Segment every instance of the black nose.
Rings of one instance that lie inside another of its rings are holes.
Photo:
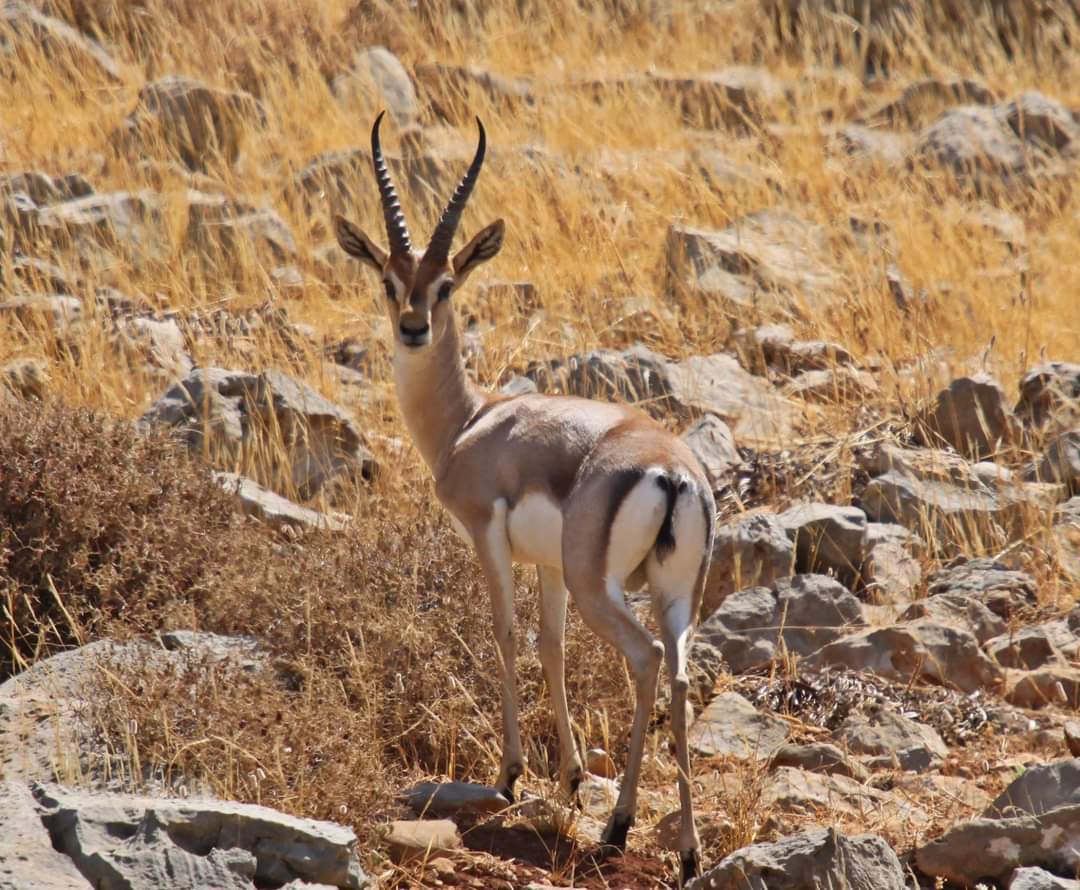
[[[399,326],[403,342],[407,344],[414,344],[422,342],[428,334],[430,330],[430,324],[426,323],[422,327],[412,328],[402,324]]]

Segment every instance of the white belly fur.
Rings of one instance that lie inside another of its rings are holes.
[[[507,516],[508,531],[514,562],[556,567],[562,567],[561,550],[563,519],[560,506],[543,494],[525,494]]]

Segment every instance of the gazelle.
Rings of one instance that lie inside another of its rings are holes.
[[[513,561],[536,564],[541,585],[540,657],[552,699],[560,747],[560,783],[572,795],[583,776],[567,706],[564,677],[564,632],[568,589],[585,624],[626,657],[634,677],[636,698],[627,765],[619,796],[603,835],[604,846],[623,850],[633,820],[646,731],[655,699],[660,662],[666,658],[671,681],[671,716],[679,775],[681,872],[685,880],[699,871],[699,841],[694,823],[688,745],[687,656],[699,609],[712,546],[714,503],[710,487],[697,459],[683,442],[636,408],[580,398],[531,394],[509,397],[481,391],[466,378],[451,297],[473,271],[500,251],[505,227],[501,218],[485,227],[451,257],[451,243],[484,161],[487,137],[480,120],[478,148],[424,251],[415,250],[380,147],[380,113],[371,132],[372,157],[389,243],[388,252],[339,214],[333,222],[340,247],[379,273],[393,333],[393,363],[396,385],[406,426],[435,479],[435,490],[458,532],[474,547],[490,593],[502,688],[503,747],[497,788],[512,802],[514,783],[524,770],[515,676],[516,645],[513,629]],[[639,587],[647,580],[662,641],[656,640],[626,605],[623,591]]]

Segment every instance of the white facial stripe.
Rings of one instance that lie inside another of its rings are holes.
[[[436,279],[429,285],[428,292],[428,297],[431,302],[437,301],[439,291],[444,283],[453,283],[453,277],[447,274],[443,274]]]

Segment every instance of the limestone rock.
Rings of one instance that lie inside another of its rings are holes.
[[[868,600],[877,603],[899,603],[907,601],[922,580],[922,565],[912,552],[912,547],[918,540],[905,528],[896,524],[867,522],[867,551],[862,570],[862,578]]]
[[[146,426],[161,424],[175,428],[179,438],[198,454],[207,446],[212,454],[218,453],[234,459],[261,434],[279,435],[287,451],[290,481],[303,499],[314,495],[329,481],[341,473],[371,475],[376,466],[351,418],[343,410],[298,381],[272,369],[259,375],[216,368],[200,368],[169,389],[143,416],[139,423]]]
[[[970,632],[925,620],[919,620],[882,628],[870,628],[847,635],[829,644],[807,659],[808,664],[845,666],[855,670],[871,672],[888,679],[907,683],[914,677],[967,692],[997,687],[1003,676],[1001,669],[987,658]]]
[[[971,377],[958,378],[938,394],[934,408],[923,418],[918,430],[922,445],[935,445],[942,440],[971,459],[978,460],[990,457],[1002,447],[1017,439],[1018,425],[1007,403],[1004,391],[996,380],[983,373]]]
[[[1022,94],[1005,106],[1005,119],[1009,126],[1019,138],[1039,148],[1056,152],[1065,151],[1076,144],[1080,131],[1073,113],[1060,103],[1033,90]]]
[[[849,890],[904,890],[905,874],[895,854],[884,840],[874,835],[846,836],[830,828],[816,828],[772,843],[755,844],[732,853],[717,866],[687,885],[687,890],[744,890],[748,887],[775,890],[801,890],[808,887],[843,887]]]
[[[193,79],[179,76],[167,76],[146,85],[140,90],[138,105],[114,139],[118,147],[125,148],[134,141],[146,149],[162,138],[191,170],[204,170],[215,156],[230,164],[237,161],[245,134],[252,128],[265,125],[267,120],[266,110],[254,97],[242,91],[230,91],[212,87]]]
[[[714,490],[722,487],[731,481],[732,471],[743,462],[737,449],[730,429],[719,417],[710,414],[702,417],[683,433],[682,437],[700,461]]]
[[[665,250],[671,288],[675,291],[695,293],[717,302],[721,310],[744,322],[748,314],[758,312],[765,317],[780,320],[799,319],[829,303],[842,286],[841,277],[831,263],[826,236],[821,228],[784,211],[765,210],[741,218],[722,230],[707,230],[676,224],[669,228]]]
[[[986,558],[959,561],[955,564],[931,574],[928,580],[927,595],[932,597],[941,594],[960,594],[976,599],[984,604],[997,615],[1007,620],[1023,610],[1036,604],[1036,583],[1028,573],[1010,569],[1002,563]]]
[[[756,709],[746,699],[734,692],[718,695],[695,720],[689,731],[689,742],[693,751],[705,756],[733,757],[739,759],[767,759],[783,744],[789,733],[787,724],[779,718]]]
[[[1017,868],[1008,880],[1008,890],[1080,890],[1080,880],[1073,880],[1054,875],[1041,868],[1035,867]]]
[[[778,749],[769,764],[770,769],[781,767],[793,767],[805,771],[844,776],[862,782],[869,778],[869,771],[858,762],[849,757],[839,748],[827,742],[818,742],[802,745],[785,744]]]
[[[272,209],[264,208],[260,209],[228,200],[221,196],[188,190],[188,224],[186,234],[186,245],[211,261],[235,265],[237,256],[253,252],[257,255],[264,255],[272,262],[282,264],[294,261],[297,255],[297,247],[293,234],[283,219]]]
[[[1074,759],[1028,768],[995,799],[983,814],[987,818],[1008,818],[1025,815],[1040,816],[1059,807],[1080,806],[1080,757]]]
[[[918,867],[926,875],[943,877],[962,885],[971,886],[981,881],[1003,881],[1015,868],[1038,866],[1057,873],[1072,874],[1080,867],[1080,804],[1058,808],[1039,816],[1028,815],[1011,818],[980,818],[955,825],[939,838],[916,849],[915,860]]]
[[[929,820],[924,812],[892,795],[845,776],[816,773],[788,767],[778,767],[767,779],[761,793],[760,804],[764,810],[803,817],[814,816],[835,821],[842,816],[865,822],[873,817],[894,824],[898,822],[924,824]]]
[[[333,823],[295,818],[262,806],[221,801],[102,795],[50,785],[36,787],[34,794],[55,848],[67,854],[86,878],[96,887],[140,887],[165,886],[195,890],[202,887],[251,888],[252,882],[282,884],[296,877],[341,888],[361,888],[369,885],[354,852],[356,838],[351,829]]]
[[[785,395],[801,398],[809,402],[832,404],[855,402],[861,403],[879,396],[880,390],[876,380],[870,373],[858,369],[842,367],[830,369],[804,371],[792,379],[784,388]]]
[[[50,16],[19,0],[7,0],[0,8],[0,25],[13,36],[15,50],[39,50],[57,66],[82,79],[92,75],[114,83],[121,81],[121,72],[115,61],[97,42],[85,36],[60,19]],[[10,48],[5,47],[5,55]]]
[[[1010,686],[1004,697],[1007,702],[1016,706],[1031,709],[1039,709],[1051,706],[1072,710],[1080,709],[1080,669],[1058,665],[1050,665],[1039,669],[1024,672],[1018,676],[1010,676]]]
[[[779,520],[795,547],[796,557],[796,570],[803,573],[818,572],[823,574],[830,571],[850,584],[858,578],[868,553],[867,520],[865,513],[859,508],[817,503],[798,505],[780,514]]]
[[[1044,627],[1030,626],[1019,628],[1015,631],[996,636],[984,643],[984,650],[1002,666],[1029,670],[1039,668],[1051,663],[1060,663],[1064,660],[1062,654]]]
[[[534,105],[533,83],[525,77],[508,77],[473,66],[465,67],[425,61],[416,65],[417,82],[426,98],[431,102],[436,115],[453,123],[472,124],[472,119],[461,112],[469,106],[468,97],[472,94],[480,96],[494,107],[505,110]]]
[[[1080,365],[1063,362],[1050,362],[1027,371],[1021,382],[1019,398],[1014,410],[1016,414],[1030,429],[1047,431],[1068,429],[1080,422]]]
[[[933,728],[919,723],[885,708],[875,708],[863,713],[850,715],[834,733],[834,738],[852,752],[863,755],[870,755],[873,759],[868,765],[872,768],[896,768],[920,772],[925,772],[939,767],[949,753],[945,743]]]
[[[465,782],[455,781],[442,783],[432,782],[422,782],[410,789],[405,795],[407,803],[413,811],[423,818],[448,816],[463,813],[481,814],[498,812],[509,806],[509,802],[495,789],[488,786]]]
[[[333,82],[333,92],[346,106],[363,111],[374,108],[387,108],[399,130],[416,125],[419,117],[419,105],[413,83],[401,61],[389,50],[381,46],[373,46],[359,50],[354,54],[350,70],[336,77]]]
[[[72,173],[62,177],[54,177],[38,170],[29,170],[0,176],[0,195],[20,194],[26,196],[37,206],[45,206],[86,197],[94,193],[94,189],[81,174]]]
[[[987,183],[1011,185],[1021,180],[1028,168],[1023,144],[993,109],[980,106],[969,105],[956,107],[944,113],[922,133],[914,154],[917,159],[928,164],[945,168],[961,183],[978,187]]]
[[[899,616],[899,620],[904,622],[925,619],[937,623],[962,629],[971,632],[981,645],[1006,631],[1006,623],[978,599],[958,593],[944,593],[931,596],[913,603]]]
[[[1080,721],[1073,720],[1066,723],[1064,729],[1064,735],[1067,746],[1071,754],[1080,759]]]
[[[778,580],[773,589],[758,587],[740,591],[727,597],[722,604],[699,628],[691,649],[690,661],[700,666],[708,665],[708,654],[715,653],[724,659],[734,673],[741,673],[767,665],[776,655],[780,639],[788,651],[808,655],[847,632],[865,626],[861,604],[850,592],[834,579],[819,575],[798,575]]]
[[[38,232],[59,247],[100,247],[138,253],[140,257],[166,258],[169,247],[168,233],[160,198],[155,192],[144,190],[139,192],[98,193],[41,209],[36,213],[35,222]]]
[[[64,295],[40,295],[36,294],[6,300],[0,303],[0,317],[15,320],[23,328],[29,331],[49,330],[55,332],[66,332],[83,317],[83,303],[78,298]]]
[[[113,345],[135,371],[148,374],[169,385],[191,373],[194,368],[194,360],[188,350],[186,339],[175,319],[158,319],[140,316],[132,318],[122,318],[115,321],[111,332]]]
[[[92,886],[67,856],[53,848],[49,834],[42,823],[35,801],[28,787],[18,782],[0,782],[0,890],[91,890]]]
[[[794,573],[795,552],[794,547],[778,517],[774,514],[758,513],[716,528],[711,562],[702,609],[703,619],[715,612],[728,594],[755,586],[768,586],[778,579]]]
[[[921,129],[934,122],[943,113],[958,105],[991,106],[994,102],[994,96],[990,89],[980,82],[964,78],[941,78],[934,77],[920,79],[905,86],[900,96],[871,114],[867,119],[869,123],[894,127]]]
[[[290,527],[300,529],[323,529],[338,531],[344,527],[344,521],[337,516],[325,514],[313,509],[302,506],[263,487],[253,480],[235,473],[215,472],[214,477],[224,488],[235,496],[242,512],[276,528]]]
[[[394,821],[389,824],[384,837],[384,842],[392,859],[399,863],[407,863],[419,858],[429,859],[450,853],[460,848],[462,844],[456,825],[451,820],[422,820],[420,821]]]
[[[1054,438],[1047,446],[1041,459],[1036,461],[1027,472],[1026,478],[1036,481],[1063,484],[1070,496],[1080,494],[1080,430],[1071,430]]]

